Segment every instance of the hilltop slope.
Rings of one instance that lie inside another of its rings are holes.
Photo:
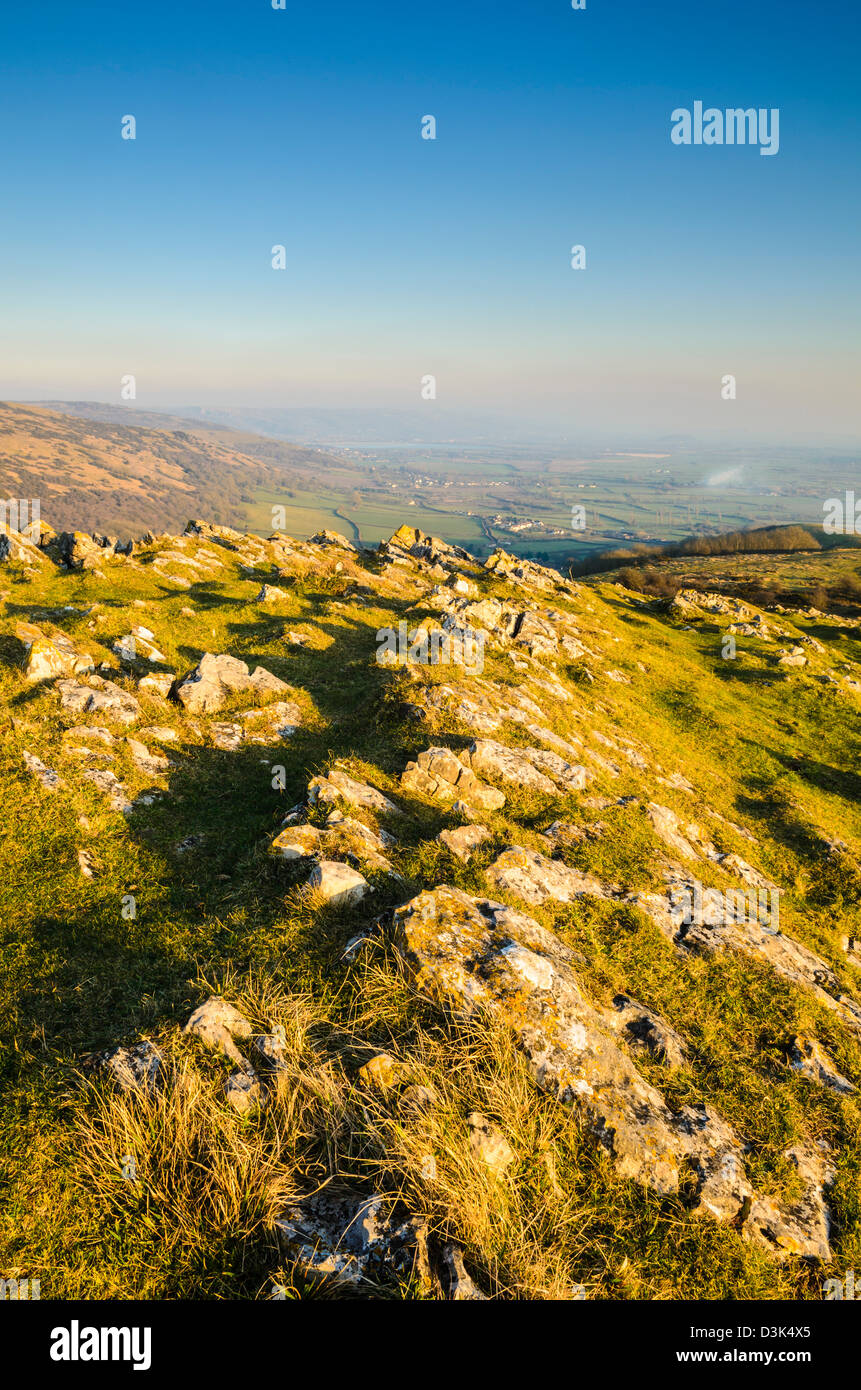
[[[327,532],[304,544],[280,534],[266,539],[200,523],[75,570],[57,552],[13,551],[0,571],[5,606],[0,627],[5,871],[0,883],[5,1179],[10,1197],[0,1218],[0,1265],[42,1280],[42,1297],[261,1297],[341,1294],[469,1298],[820,1298],[823,1277],[859,1264],[861,1024],[858,729],[859,619],[760,609],[700,589],[653,601],[606,582],[575,583],[500,552],[478,565],[467,552],[405,527],[373,553]]]
[[[146,427],[138,423],[137,412],[95,408],[81,416],[27,404],[0,403],[0,497],[39,498],[43,520],[57,530],[79,528],[128,538],[148,529],[180,531],[190,513],[217,514],[226,521],[244,526],[257,489],[268,489],[286,501],[285,488],[308,482],[330,467],[338,477],[338,463],[317,451],[236,434],[228,429],[197,427],[180,419],[145,415]]]

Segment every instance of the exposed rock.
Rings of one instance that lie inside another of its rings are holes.
[[[246,1061],[233,1041],[234,1037],[247,1038],[252,1035],[251,1025],[229,1002],[217,996],[212,996],[195,1010],[183,1028],[183,1033],[199,1037],[206,1045],[225,1054],[240,1066]]]
[[[75,739],[80,740],[96,740],[108,746],[114,745],[116,740],[113,734],[106,728],[99,726],[77,725],[63,732],[63,741]]]
[[[234,693],[253,692],[258,695],[267,692],[288,692],[288,685],[261,667],[257,667],[252,674],[245,663],[227,654],[215,655],[206,652],[195,669],[174,687],[176,697],[190,713],[212,713],[220,711]]]
[[[290,596],[288,591],[278,586],[263,584],[256,597],[256,602],[261,603],[276,603],[289,598]]]
[[[671,1067],[685,1066],[685,1048],[681,1037],[663,1020],[653,1012],[621,992],[614,997],[613,1006],[617,1010],[619,1027],[624,1030],[629,1044],[636,1048],[641,1047],[649,1051],[659,1060]]]
[[[365,878],[359,873],[347,865],[336,861],[322,860],[313,868],[308,883],[309,888],[320,896],[326,903],[337,906],[348,906],[360,901],[371,889]]]
[[[164,1059],[159,1049],[148,1039],[131,1046],[119,1046],[99,1055],[97,1059],[105,1068],[123,1092],[141,1091],[152,1092],[157,1088]]]
[[[398,1060],[388,1053],[380,1053],[370,1059],[360,1067],[357,1074],[360,1081],[365,1086],[381,1091],[387,1091],[397,1085],[406,1069]]]
[[[856,1087],[839,1073],[825,1050],[815,1038],[800,1034],[791,1039],[788,1050],[789,1065],[810,1080],[844,1094],[855,1093]]]
[[[27,770],[32,776],[36,777],[45,789],[52,792],[57,791],[63,784],[57,772],[47,767],[43,761],[26,750],[22,754],[23,761]]]
[[[698,853],[682,833],[678,818],[675,813],[668,808],[654,803],[649,803],[646,809],[648,816],[655,831],[663,841],[684,858],[689,860],[698,858]]]
[[[172,688],[176,678],[175,673],[171,672],[151,673],[141,678],[138,684],[138,690],[143,693],[154,695],[161,698],[167,698]]]
[[[110,803],[112,809],[123,814],[131,813],[132,805],[127,796],[126,789],[113,772],[107,769],[87,769],[82,773],[83,777],[93,783],[101,793],[109,797]]]
[[[128,738],[127,742],[137,768],[147,776],[153,777],[162,775],[168,771],[171,765],[168,759],[161,755],[151,753],[144,744],[134,738]]]
[[[275,1224],[284,1255],[299,1264],[306,1276],[356,1286],[368,1281],[379,1282],[394,1274],[406,1277],[415,1271],[423,1282],[428,1278],[427,1234],[423,1224],[377,1194],[368,1197],[352,1194],[337,1196],[325,1192],[290,1206]]]
[[[78,850],[77,855],[78,866],[82,876],[88,879],[95,878],[96,866],[93,855],[89,852],[84,850]]]
[[[443,886],[422,894],[394,912],[395,942],[420,991],[457,1014],[487,1013],[508,1027],[527,1059],[536,1083],[564,1104],[576,1104],[603,1146],[610,1152],[621,1175],[651,1186],[660,1193],[677,1192],[683,1172],[691,1173],[698,1186],[697,1210],[724,1220],[740,1218],[747,1234],[766,1243],[775,1252],[823,1256],[821,1186],[808,1193],[799,1208],[784,1209],[756,1195],[746,1178],[739,1144],[726,1124],[706,1107],[686,1107],[674,1115],[656,1089],[645,1081],[617,1041],[609,1018],[586,1000],[572,969],[573,953],[552,933],[524,914]]]
[[[576,592],[578,586],[566,580],[556,571],[540,565],[532,561],[513,556],[501,549],[497,549],[485,562],[486,570],[517,585],[545,590],[550,589],[566,590],[572,594]]]
[[[177,730],[169,726],[149,726],[139,730],[141,739],[149,739],[159,742],[175,742],[178,737]]]
[[[516,1160],[516,1155],[506,1139],[501,1129],[480,1112],[472,1112],[467,1119],[470,1132],[470,1149],[474,1156],[494,1172],[501,1173]]]
[[[448,1296],[453,1301],[487,1301],[487,1295],[481,1292],[465,1269],[462,1250],[457,1245],[447,1244],[443,1251],[443,1258]]]
[[[461,757],[474,772],[485,777],[495,777],[506,783],[529,788],[554,796],[584,789],[589,776],[585,768],[570,764],[556,754],[548,750],[524,747],[508,747],[490,739],[481,739],[473,743]]]
[[[281,831],[271,843],[270,850],[279,857],[288,860],[299,860],[313,857],[321,852],[322,837],[320,830],[312,825],[289,825]]]
[[[308,544],[322,546],[332,546],[356,554],[356,548],[348,539],[339,533],[324,529],[314,534],[309,540]]]
[[[400,1094],[398,1101],[399,1109],[405,1113],[419,1114],[432,1109],[438,1103],[438,1095],[434,1087],[418,1084],[413,1084],[406,1087]]]
[[[308,785],[308,798],[311,805],[336,805],[341,801],[358,806],[366,807],[382,815],[400,814],[399,810],[392,802],[376,789],[354,779],[336,767],[326,774],[314,777]]]
[[[260,1082],[249,1064],[235,1068],[224,1081],[224,1094],[232,1108],[242,1115],[252,1114],[262,1106],[264,1098]]]
[[[105,548],[99,545],[89,536],[79,531],[59,533],[53,541],[46,547],[51,554],[55,554],[61,563],[71,570],[95,570],[106,559]]]
[[[679,870],[667,873],[671,886],[667,894],[637,893],[629,895],[628,901],[650,915],[662,932],[677,945],[703,955],[723,950],[734,950],[768,962],[777,973],[814,993],[823,1005],[840,1017],[855,1032],[861,1035],[861,1005],[843,993],[839,980],[826,962],[804,945],[785,935],[771,924],[768,912],[758,909],[758,893],[751,890],[748,894],[717,894],[719,901],[715,903],[708,890],[702,896],[702,907],[695,920],[686,922],[682,893],[695,900],[701,887]]]
[[[568,867],[559,861],[549,859],[535,850],[514,846],[503,851],[485,871],[487,879],[495,889],[510,893],[533,905],[538,905],[550,899],[564,903],[572,902],[585,895],[605,898],[609,896],[606,886],[593,876]]]
[[[112,649],[124,662],[133,663],[143,659],[151,662],[163,662],[165,658],[162,652],[154,645],[153,640],[154,634],[147,628],[139,625],[132,628],[131,632],[120,638],[112,645]]]
[[[464,862],[468,861],[480,844],[490,837],[491,832],[484,826],[471,824],[450,830],[442,831],[439,836],[440,841],[458,858]]]
[[[71,679],[61,680],[57,684],[62,706],[77,713],[94,713],[127,725],[135,722],[140,715],[140,707],[136,698],[116,684],[97,675],[91,675],[86,684]]]
[[[33,683],[93,671],[95,663],[90,654],[79,650],[65,634],[56,631],[49,637],[33,624],[17,623],[15,631],[18,638],[26,649],[28,656],[25,672],[27,681]]]
[[[447,801],[459,799],[479,809],[492,810],[500,808],[506,800],[503,793],[482,783],[470,769],[449,749],[442,747],[433,747],[419,754],[416,760],[408,763],[401,777],[401,784],[406,790],[415,791],[434,800]]]

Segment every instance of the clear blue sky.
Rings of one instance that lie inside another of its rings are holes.
[[[857,417],[859,292],[859,12],[856,4],[729,0],[706,6],[687,0],[589,0],[583,12],[563,0],[436,0],[431,4],[292,0],[279,12],[266,0],[208,3],[73,3],[46,0],[0,18],[0,181],[2,213],[0,396],[118,400],[122,374],[136,375],[139,406],[199,404],[417,406],[422,375],[437,376],[438,404],[564,415],[585,427],[720,431],[816,441],[853,433]],[[755,148],[673,146],[669,113],[697,100],[707,105],[780,108],[780,151],[767,158]],[[436,142],[420,139],[420,119],[430,113],[439,123]],[[735,374],[738,400],[720,401],[720,379]],[[570,269],[571,244],[587,246],[587,269]],[[287,246],[287,271],[271,270],[270,247]],[[120,139],[121,117],[136,117],[137,140]]]

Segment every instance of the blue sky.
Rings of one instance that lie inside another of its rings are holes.
[[[47,2],[0,19],[0,182],[2,205],[0,396],[118,400],[122,375],[135,374],[139,407],[211,404],[415,407],[424,374],[437,376],[437,404],[558,417],[585,428],[724,433],[814,442],[855,435],[858,390],[859,20],[856,6],[728,0],[720,5],[593,0],[576,12],[567,0],[443,0],[417,5],[290,1],[282,12],[265,0],[204,4]],[[671,111],[700,99],[707,105],[780,108],[780,152],[769,159],[753,148],[677,147],[669,139]],[[438,120],[436,142],[420,139],[420,119],[430,113]],[[287,246],[287,271],[271,270],[270,247]],[[737,400],[720,400],[721,377],[737,376]],[[587,246],[586,270],[569,268],[573,243]],[[137,118],[136,141],[119,138],[125,114]]]

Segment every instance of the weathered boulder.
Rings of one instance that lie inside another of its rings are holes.
[[[252,692],[258,695],[269,692],[281,693],[290,690],[285,683],[260,666],[251,673],[245,663],[227,654],[214,655],[206,652],[195,669],[173,687],[176,697],[189,713],[214,713],[222,709],[234,693]]]
[[[308,799],[311,805],[328,805],[335,806],[340,802],[364,807],[383,815],[400,814],[399,809],[379,791],[365,783],[352,778],[341,769],[335,768],[325,774],[314,777],[308,785]]]
[[[404,1208],[375,1194],[368,1197],[353,1193],[338,1195],[324,1192],[291,1205],[275,1223],[277,1235],[285,1257],[296,1262],[307,1277],[358,1286],[367,1281],[380,1282],[393,1275],[404,1277],[414,1273],[424,1282],[429,1282],[427,1232],[423,1222],[409,1216]]]
[[[15,630],[27,653],[25,673],[28,682],[35,682],[92,671],[95,665],[92,655],[79,649],[63,632],[54,632],[49,636],[36,626],[28,623],[18,623]]]
[[[788,1061],[790,1066],[810,1080],[844,1094],[854,1093],[857,1088],[845,1077],[838,1072],[832,1060],[822,1046],[816,1039],[800,1033],[791,1039],[788,1048]]]
[[[59,692],[62,707],[78,713],[94,713],[126,725],[134,723],[140,717],[140,707],[136,698],[114,682],[92,674],[85,684],[71,679],[58,680],[56,688]]]
[[[458,858],[467,863],[471,856],[485,840],[489,838],[491,833],[485,826],[472,824],[440,832],[439,840]]]
[[[148,1039],[130,1046],[119,1046],[98,1055],[96,1059],[109,1073],[120,1089],[126,1092],[142,1091],[151,1092],[157,1088],[164,1060],[162,1052]]]
[[[336,861],[322,860],[314,866],[308,881],[308,887],[322,898],[326,903],[337,906],[348,906],[360,901],[371,889],[365,878],[358,872],[346,864]]]
[[[606,898],[611,895],[606,886],[593,876],[568,867],[559,861],[550,859],[535,850],[514,846],[506,849],[485,871],[487,879],[497,891],[506,891],[533,905],[539,905],[549,899],[564,903],[572,902],[585,895]]]

